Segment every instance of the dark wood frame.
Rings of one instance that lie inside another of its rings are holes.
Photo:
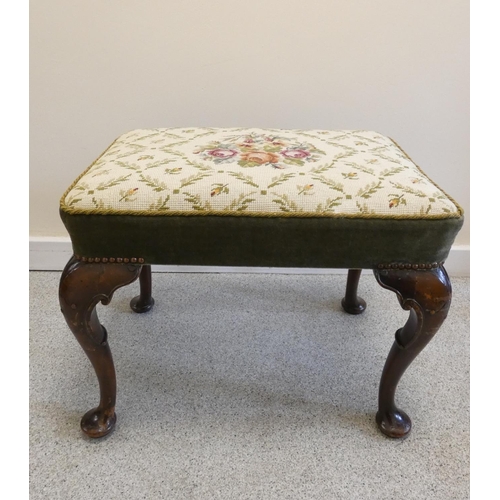
[[[72,257],[62,273],[59,291],[61,309],[68,325],[93,365],[99,383],[100,393],[100,402],[98,406],[90,410],[82,417],[81,428],[87,436],[95,438],[104,436],[113,430],[116,422],[115,404],[116,400],[116,379],[114,365],[107,339],[106,329],[99,322],[95,308],[98,303],[109,304],[115,290],[140,278],[140,295],[131,300],[131,309],[140,314],[150,310],[154,303],[152,296],[151,266],[133,263],[85,262]],[[395,405],[396,389],[400,379],[410,364],[433,337],[447,316],[451,300],[451,284],[444,267],[438,264],[434,266],[409,266],[387,265],[374,270],[375,277],[381,286],[395,292],[403,309],[411,311],[406,324],[396,332],[396,339],[391,349],[383,370],[379,390],[379,404],[376,421],[382,433],[392,438],[400,438],[410,433],[411,421],[407,414]],[[346,293],[341,303],[345,311],[351,314],[360,314],[366,309],[366,302],[357,295],[361,269],[351,269],[348,273]]]
[[[82,262],[73,257],[66,266],[61,277],[59,291],[61,310],[69,327],[88,357],[94,368],[99,383],[100,393],[100,402],[98,406],[90,410],[82,417],[81,426],[84,433],[90,437],[101,437],[112,431],[116,422],[115,406],[116,400],[116,378],[114,364],[108,342],[106,329],[99,323],[95,307],[100,302],[105,305],[109,304],[115,290],[136,280],[141,272],[141,265],[131,264],[110,264]]]

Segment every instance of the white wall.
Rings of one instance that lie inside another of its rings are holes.
[[[142,0],[44,0],[30,4],[30,235],[35,236],[67,236],[58,214],[59,198],[71,182],[122,132],[141,127],[192,126],[253,126],[287,128],[371,128],[394,138],[413,159],[469,213],[469,3],[464,0],[254,0],[250,1],[232,0]],[[469,245],[469,217],[455,243]]]

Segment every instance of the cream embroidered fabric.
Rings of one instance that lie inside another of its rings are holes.
[[[405,218],[445,218],[461,216],[461,209],[425,175],[391,139],[372,131],[345,131],[214,128],[137,129],[121,136],[79,177],[62,198],[61,207],[65,212],[85,214],[178,215],[236,215],[277,217],[294,216]]]

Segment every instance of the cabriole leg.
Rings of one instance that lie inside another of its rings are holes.
[[[140,295],[132,299],[130,303],[130,306],[133,311],[137,313],[142,313],[146,312],[150,310],[154,304],[154,300],[152,297],[152,282],[151,265],[143,265],[139,278],[140,286]]]
[[[382,373],[379,391],[379,407],[376,417],[377,424],[382,432],[389,437],[398,438],[403,437],[411,431],[411,421],[407,414],[395,406],[394,399],[397,385],[401,377],[411,363],[433,337],[447,316],[451,301],[451,286],[449,278],[443,266],[439,264],[437,268],[421,270],[405,269],[387,269],[374,271],[375,277],[381,286],[395,292],[403,309],[410,311],[410,315],[405,326],[396,332],[396,339],[389,354]]]
[[[100,404],[86,413],[81,420],[81,428],[86,435],[95,438],[105,436],[113,429],[116,421],[115,407],[116,397],[116,379],[114,365],[107,339],[107,333],[104,327],[99,322],[95,308],[98,302],[108,305],[115,290],[134,281],[139,275],[142,266],[131,264],[110,264],[82,262],[72,257],[64,269],[60,280],[59,295],[61,310],[69,327],[91,362],[93,366],[98,379],[100,391]]]
[[[343,298],[341,303],[343,308],[347,313],[352,314],[361,314],[366,308],[366,302],[361,298],[357,296],[358,285],[361,273],[361,269],[350,269],[348,272],[346,291],[345,297]]]

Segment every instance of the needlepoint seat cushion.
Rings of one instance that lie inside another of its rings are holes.
[[[165,128],[134,130],[119,137],[70,187],[61,199],[60,213],[71,237],[75,254],[88,258],[135,258],[147,263],[168,264],[368,268],[387,263],[430,264],[445,260],[453,241],[463,222],[462,209],[431,180],[422,171],[393,140],[373,131],[351,130],[294,130],[242,128]]]

